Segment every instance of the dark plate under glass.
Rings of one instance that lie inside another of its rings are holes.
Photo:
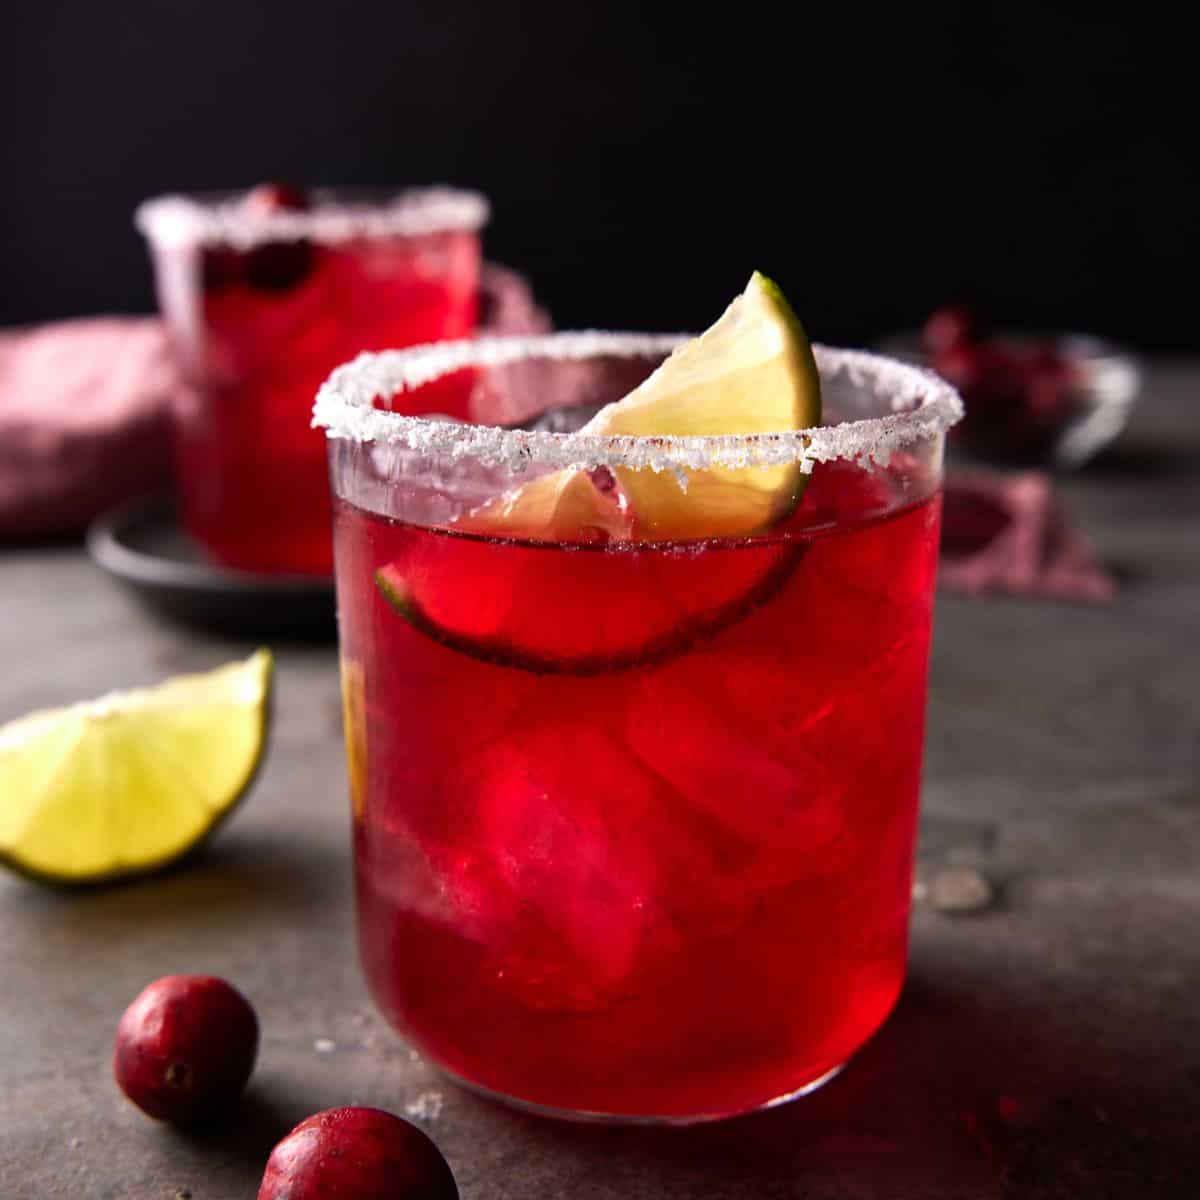
[[[179,525],[174,504],[169,499],[156,498],[125,505],[95,520],[87,533],[87,548],[92,559],[109,574],[131,589],[149,608],[171,620],[210,631],[236,636],[305,640],[333,640],[336,636],[334,583],[330,577],[296,575],[261,575],[233,570],[212,564]]]

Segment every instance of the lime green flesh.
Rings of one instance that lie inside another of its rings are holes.
[[[117,693],[61,709],[38,712],[0,728],[0,861],[27,874],[59,883],[83,883],[140,873],[162,866],[195,847],[234,806],[252,780],[264,750],[273,661],[269,652],[261,649],[249,658],[203,674],[177,677],[154,687]]]

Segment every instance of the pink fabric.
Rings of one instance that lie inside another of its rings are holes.
[[[1048,474],[1039,471],[1005,472],[977,469],[951,471],[946,479],[939,581],[944,587],[971,595],[1006,593],[1090,603],[1110,601],[1117,591],[1114,579],[1098,559],[1082,532],[1073,524]]]
[[[92,516],[114,504],[165,485],[169,473],[166,404],[175,376],[163,329],[158,319],[104,317],[67,321],[30,329],[0,332],[0,540],[18,540],[79,532]]]

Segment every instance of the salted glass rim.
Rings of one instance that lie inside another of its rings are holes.
[[[312,188],[313,207],[303,210],[248,211],[241,201],[247,192],[175,193],[146,198],[135,210],[134,224],[156,247],[227,244],[242,249],[269,241],[295,241],[305,238],[324,243],[385,236],[419,236],[442,232],[478,232],[490,218],[490,204],[482,192],[441,185],[395,189],[365,188]]]
[[[797,464],[809,472],[815,463],[840,459],[886,461],[895,450],[945,433],[964,414],[961,399],[951,386],[930,370],[870,352],[817,345],[812,346],[823,385],[844,376],[853,388],[870,391],[890,411],[878,416],[798,430],[705,436],[633,436],[518,429],[407,415],[375,407],[376,400],[413,390],[464,369],[509,367],[531,360],[568,362],[600,357],[650,358],[668,354],[691,336],[580,331],[528,336],[491,337],[434,343],[404,349],[363,354],[335,369],[317,392],[311,425],[325,430],[328,439],[397,444],[414,451],[456,459],[465,457],[518,472],[533,464],[559,468],[628,468],[678,471]]]

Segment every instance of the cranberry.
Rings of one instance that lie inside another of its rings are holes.
[[[1008,356],[991,345],[983,343],[965,343],[947,347],[933,356],[933,368],[968,398],[991,399],[1010,389],[1012,369]]]
[[[200,269],[202,286],[205,291],[211,292],[220,290],[236,282],[241,275],[241,257],[233,248],[223,245],[205,246],[201,251]]]
[[[934,311],[925,322],[921,334],[922,342],[927,352],[933,355],[977,341],[980,335],[979,323],[973,311],[963,304],[943,306]]]
[[[1022,358],[1021,368],[1024,404],[1031,418],[1040,424],[1058,424],[1068,417],[1074,402],[1074,374],[1070,362],[1060,354],[1052,344],[1043,344],[1035,347]]]
[[[247,252],[245,264],[246,277],[251,286],[264,291],[279,292],[288,290],[300,283],[310,272],[314,250],[307,240],[263,242]],[[266,217],[276,213],[308,211],[310,205],[306,192],[294,185],[276,182],[260,184],[243,198],[242,207],[249,216]]]
[[[253,1069],[258,1043],[258,1022],[251,1004],[226,981],[208,976],[165,976],[146,987],[126,1010],[118,1024],[113,1063],[116,1081],[128,1098],[152,1118],[186,1125],[216,1114],[240,1095]]]
[[[375,1108],[349,1107],[323,1111],[304,1120],[276,1145],[268,1159],[257,1200],[319,1200],[335,1196],[343,1200],[457,1200],[458,1192],[451,1170],[433,1142],[418,1128],[387,1112]]]
[[[984,457],[1013,461],[1041,461],[1053,452],[1055,438],[1072,417],[1080,400],[1076,367],[1053,341],[984,335],[984,331],[970,310],[961,305],[946,305],[929,316],[920,336],[932,366],[960,391],[966,403],[966,414],[952,435]]]
[[[311,205],[304,189],[296,185],[283,182],[268,182],[260,184],[246,194],[242,202],[243,208],[249,213],[256,215],[267,215],[281,211],[307,211]]]
[[[964,419],[956,431],[963,441],[982,453],[1012,453],[1028,435],[1022,404],[1022,379],[1018,358],[1002,343],[991,341],[949,348],[933,358],[933,367],[962,393],[966,408]]]

